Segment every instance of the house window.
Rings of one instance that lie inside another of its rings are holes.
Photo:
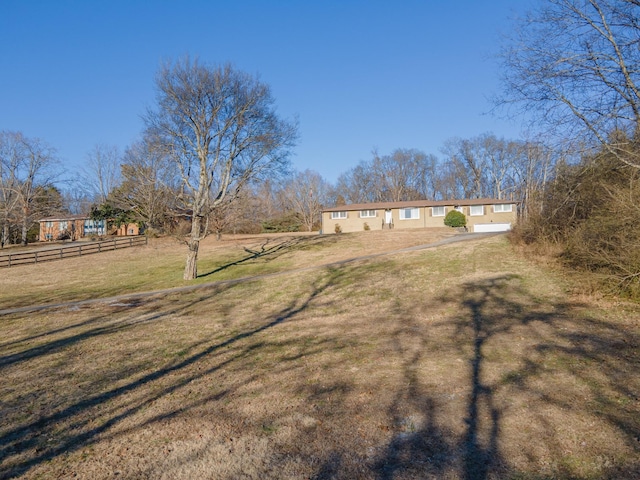
[[[455,211],[457,211],[461,213],[464,213],[463,209],[464,208],[460,206],[456,206],[454,207]]]
[[[402,220],[413,219],[419,219],[420,217],[418,208],[402,208],[404,209],[400,209],[400,219]]]
[[[87,234],[98,233],[102,230],[104,229],[104,220],[85,220],[84,225],[84,233]]]
[[[470,215],[473,216],[477,216],[484,215],[484,206],[482,205],[474,205],[470,206]]]
[[[53,222],[51,221],[46,221],[45,224],[45,228],[52,228],[53,226]]]
[[[68,222],[66,221],[61,221],[59,224],[59,229],[60,231],[64,231],[67,230]]]
[[[346,219],[347,217],[347,212],[345,211],[338,211],[336,212],[331,212],[331,219]]]
[[[53,240],[53,235],[51,233],[47,233],[46,235],[45,233],[45,240]]]
[[[443,206],[439,206],[441,207],[432,207],[432,216],[434,217],[445,216],[445,207]]]
[[[495,205],[494,206],[494,212],[497,213],[501,213],[512,212],[512,209],[513,205],[511,204],[497,204]]]
[[[360,217],[363,218],[372,218],[376,217],[376,211],[374,210],[364,210],[360,211]]]

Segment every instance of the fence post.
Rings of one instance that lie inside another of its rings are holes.
[[[60,257],[62,260],[63,256],[63,252],[64,248],[62,246],[60,249]]]
[[[38,252],[35,252],[34,257],[34,261],[35,259],[34,263],[38,263]]]
[[[9,254],[8,259],[8,266],[11,267],[11,254]]]

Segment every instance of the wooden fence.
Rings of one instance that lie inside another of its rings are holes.
[[[110,240],[95,242],[79,242],[72,245],[67,245],[57,248],[49,248],[42,250],[26,251],[8,254],[0,254],[0,267],[10,267],[20,265],[30,264],[92,254],[147,244],[147,236],[138,236],[140,237],[117,238]]]

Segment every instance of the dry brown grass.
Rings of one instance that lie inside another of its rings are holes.
[[[182,279],[187,248],[173,238],[150,239],[148,245],[57,261],[0,269],[0,309],[109,297],[122,294],[213,282],[260,274],[274,273],[295,268],[300,268],[429,243],[452,236],[451,229],[397,230],[389,232],[369,232],[365,235],[333,235],[321,236],[314,234],[227,235],[219,242],[210,236],[201,243],[198,266],[199,278],[191,283]]]
[[[231,285],[217,286],[187,293],[151,296],[131,302],[111,302],[0,317],[0,478],[327,479],[468,479],[637,478],[640,474],[640,355],[640,313],[635,305],[567,295],[571,283],[512,253],[504,237],[494,237]],[[362,234],[324,237],[326,244],[290,244],[277,258],[278,268],[307,266],[418,243],[410,233]],[[259,270],[264,257],[248,261]],[[240,246],[229,243],[227,256]],[[256,239],[249,249],[263,244]]]

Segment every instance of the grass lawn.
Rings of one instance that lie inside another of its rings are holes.
[[[201,246],[200,283],[294,270],[290,273],[238,283],[211,285],[202,289],[0,316],[0,478],[161,479],[631,479],[640,478],[640,309],[638,305],[575,294],[571,280],[515,254],[504,235],[338,264],[341,260],[429,243],[451,234],[447,231],[396,231],[336,235],[231,237],[219,243],[209,239]],[[154,240],[148,246],[0,271],[0,308],[85,299],[185,285],[181,276],[186,249],[170,240]]]

